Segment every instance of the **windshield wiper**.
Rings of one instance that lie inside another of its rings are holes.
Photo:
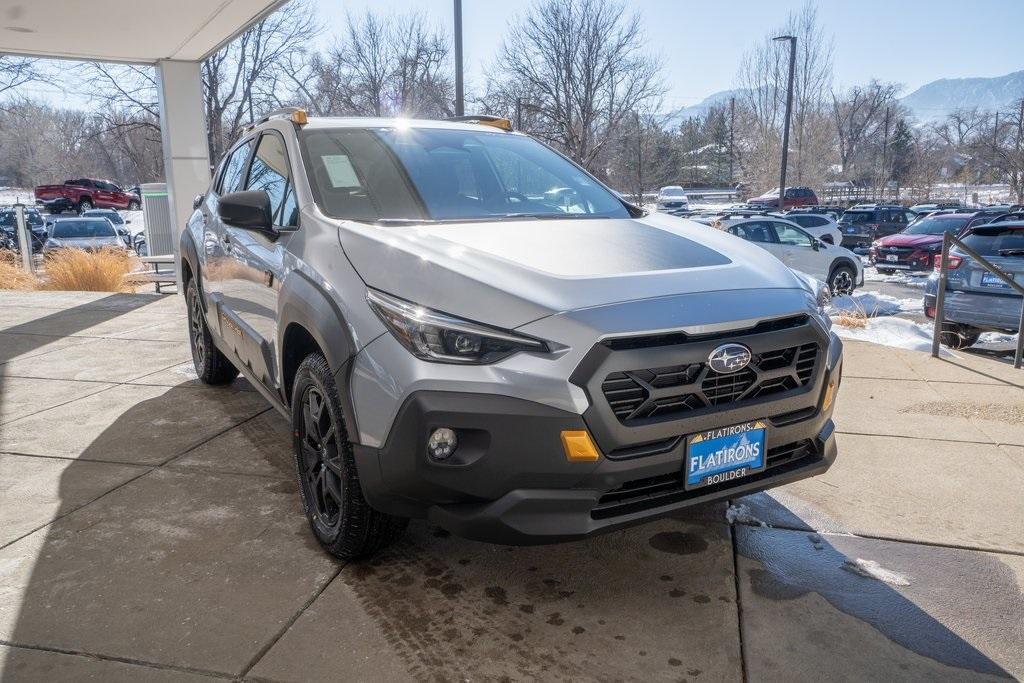
[[[1005,249],[999,249],[998,252],[1000,256],[1024,256],[1024,248],[1009,248]]]

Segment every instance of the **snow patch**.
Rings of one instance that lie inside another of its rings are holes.
[[[864,276],[865,282],[878,282],[895,284],[917,288],[924,288],[930,275],[930,272],[896,272],[892,274],[882,274],[878,272],[876,268],[865,265]]]
[[[35,206],[34,192],[30,189],[3,187],[0,190],[0,206],[6,206],[13,205],[19,202],[28,206]]]
[[[846,559],[842,566],[843,569],[866,578],[877,580],[895,586],[909,586],[910,582],[905,576],[894,571],[883,568],[876,561],[857,558],[855,559]]]
[[[867,318],[864,328],[856,328],[834,325],[832,329],[840,338],[870,342],[882,345],[929,353],[931,352],[933,327],[931,324],[919,323],[896,317]],[[952,353],[940,346],[940,354],[949,357],[955,357]]]
[[[746,504],[740,504],[738,505],[730,504],[725,512],[725,518],[729,524],[733,524],[738,523],[756,525],[762,527],[768,527],[769,525],[752,514],[749,508]]]
[[[140,233],[144,232],[145,228],[145,223],[144,212],[140,210],[130,211],[119,211],[120,216],[126,221],[125,227],[133,236]]]
[[[905,312],[914,312],[922,309],[922,303],[919,298],[901,299],[881,293],[861,290],[849,295],[835,297],[830,301],[829,314],[863,314],[869,317],[890,316]]]

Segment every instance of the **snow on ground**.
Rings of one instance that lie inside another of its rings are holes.
[[[731,503],[725,511],[725,516],[727,523],[732,524],[738,523],[756,525],[762,527],[767,527],[769,525],[752,514],[748,506],[744,504],[735,505]]]
[[[119,213],[126,222],[126,227],[133,236],[144,231],[145,227],[144,211],[138,210],[136,211],[119,211]]]
[[[30,189],[1,187],[0,190],[0,206],[8,206],[20,202],[28,206],[33,206],[35,201],[33,191]]]
[[[851,327],[835,324],[832,329],[840,338],[864,341],[899,348],[930,353],[932,344],[932,324],[918,323],[898,317],[867,318],[864,327]],[[939,351],[944,355],[953,355],[944,346]]]
[[[863,314],[871,318],[881,316],[889,316],[896,315],[902,312],[915,312],[920,310],[922,306],[921,299],[916,298],[902,299],[877,292],[861,290],[849,295],[835,297],[830,301],[829,314]]]
[[[924,288],[930,273],[928,272],[896,272],[890,275],[879,273],[874,267],[865,266],[865,282],[874,282],[889,283],[918,288]]]
[[[895,586],[909,586],[910,582],[907,577],[894,571],[883,568],[876,561],[857,558],[855,559],[847,559],[842,566],[843,569],[864,577],[880,581]]]

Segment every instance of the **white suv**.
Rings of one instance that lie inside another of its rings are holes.
[[[658,194],[656,207],[658,211],[663,211],[685,209],[689,208],[688,198],[681,186],[667,186],[661,188]]]
[[[792,269],[802,272],[827,283],[833,295],[848,294],[864,282],[863,267],[859,256],[840,246],[828,244],[814,237],[791,221],[767,216],[758,216],[731,222],[722,228],[727,232],[754,243],[772,253]]]

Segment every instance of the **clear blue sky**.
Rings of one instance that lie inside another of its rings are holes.
[[[1024,24],[1024,0],[819,0],[817,9],[826,34],[835,37],[834,76],[838,85],[850,85],[874,78],[905,84],[905,94],[934,79],[976,76],[997,76],[1024,69],[1024,52],[1019,35]],[[787,12],[801,8],[804,0],[634,0],[628,5],[642,15],[650,49],[664,58],[668,91],[665,108],[693,105],[711,93],[733,87],[741,55],[752,44],[782,23]],[[482,86],[483,67],[492,63],[506,26],[515,16],[529,11],[532,0],[463,0],[466,80]],[[319,11],[327,24],[326,41],[341,28],[345,11],[361,12],[370,7],[382,12],[419,10],[436,23],[451,26],[453,0],[319,0]]]

